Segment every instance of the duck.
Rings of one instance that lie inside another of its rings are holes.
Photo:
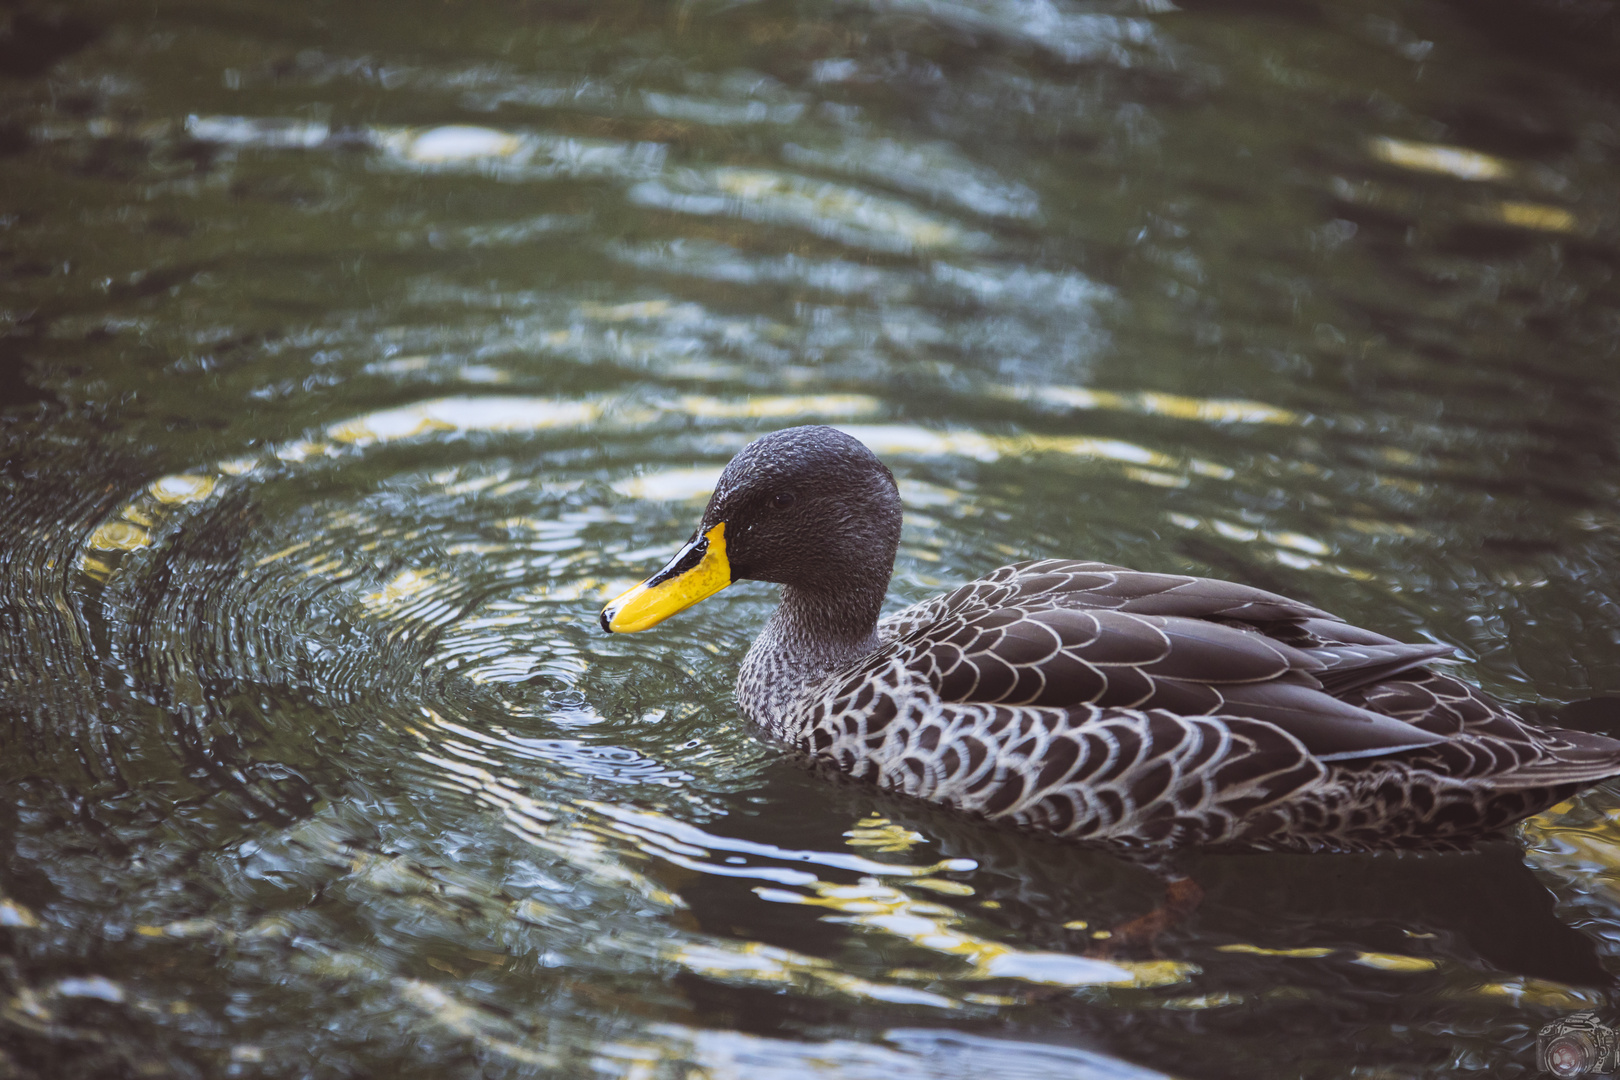
[[[901,534],[902,504],[894,475],[866,445],[834,427],[811,425],[776,431],[747,444],[725,467],[693,535],[662,568],[606,605],[599,620],[608,633],[642,632],[740,580],[780,585],[780,601],[740,664],[735,699],[746,721],[814,766],[985,819],[1076,841],[1142,851],[1231,848],[1309,852],[1465,848],[1620,772],[1620,741],[1600,735],[1538,726],[1442,668],[1449,646],[1407,643],[1354,625],[1310,604],[1240,583],[1178,574],[1142,572],[1096,561],[1050,558],[1018,562],[886,616],[882,614]]]

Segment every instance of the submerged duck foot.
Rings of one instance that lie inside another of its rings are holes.
[[[1152,949],[1163,932],[1186,919],[1198,908],[1204,897],[1204,890],[1190,877],[1178,877],[1166,881],[1165,902],[1151,912],[1116,925],[1104,937],[1096,939],[1085,955],[1100,959],[1108,959],[1125,949]]]

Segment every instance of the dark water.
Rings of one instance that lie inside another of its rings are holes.
[[[1534,1031],[1576,1008],[1607,1009],[1620,961],[1620,789],[1595,788],[1479,854],[1420,858],[1202,857],[1192,862],[1207,899],[1150,952],[1097,962],[1095,934],[1160,902],[1152,877],[1107,855],[1008,833],[802,773],[744,731],[729,699],[734,669],[772,602],[766,586],[739,586],[649,634],[604,638],[595,610],[684,540],[717,469],[755,433],[806,420],[847,425],[899,475],[909,514],[892,602],[910,602],[1017,558],[1065,554],[1232,578],[1298,595],[1386,633],[1456,645],[1471,679],[1542,714],[1620,689],[1620,17],[1606,1],[1016,3],[1011,0],[868,0],[848,3],[188,2],[0,8],[0,441],[0,1077],[509,1077],[716,1078],[1532,1076]],[[1613,725],[1602,701],[1575,719]]]

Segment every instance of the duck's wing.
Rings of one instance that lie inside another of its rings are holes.
[[[1308,647],[1323,645],[1401,645],[1397,640],[1352,625],[1326,611],[1282,595],[1231,582],[1191,576],[1142,572],[1098,562],[1048,559],[1004,566],[949,593],[915,604],[883,620],[878,631],[885,641],[899,639],[927,628],[950,615],[972,615],[1008,607],[1034,609],[1057,607],[1212,620],[1230,624],[1251,626],[1288,643]]]
[[[1406,643],[1353,625],[1332,614],[1290,598],[1232,582],[1181,575],[1145,573],[1104,564],[1047,559],[1006,568],[1013,591],[1001,603],[1026,607],[1051,606],[1114,610],[1128,614],[1206,620],[1257,630],[1281,643],[1307,651],[1315,666],[1309,669],[1325,691],[1338,698],[1349,690],[1393,677],[1424,664],[1448,657],[1453,651],[1445,645]]]
[[[945,617],[891,646],[895,656],[945,702],[1066,707],[1089,706],[1168,710],[1179,715],[1242,716],[1269,722],[1290,733],[1323,761],[1381,755],[1441,742],[1445,736],[1340,700],[1325,691],[1314,673],[1332,670],[1331,661],[1252,631],[1192,618],[1056,607],[1037,609],[982,606]],[[1402,657],[1397,644],[1381,666],[1420,660],[1425,651]]]
[[[1234,582],[1183,575],[1144,572],[1097,562],[1074,560],[1040,560],[1003,567],[970,586],[1007,587],[1009,591],[996,602],[1003,604],[1049,603],[1057,606],[1110,609],[1138,614],[1213,619],[1258,624],[1319,619],[1325,624],[1343,623],[1335,615],[1298,600]]]
[[[1398,675],[1450,652],[1445,646],[1407,644],[1350,625],[1319,608],[1250,586],[1190,576],[1146,573],[1102,563],[1073,560],[1044,560],[1003,567],[944,596],[914,606],[885,621],[883,635],[946,701],[1163,708],[1181,715],[1240,715],[1279,724],[1325,761],[1383,755],[1443,741],[1444,736],[1340,698],[1346,691]]]
[[[1045,560],[1001,568],[986,581],[1005,575],[1000,590],[979,590],[967,604],[954,605],[957,610],[995,605],[1035,608],[1045,606],[1114,610],[1129,614],[1208,620],[1227,625],[1252,628],[1282,643],[1308,651],[1321,664],[1312,672],[1335,697],[1354,687],[1390,677],[1453,653],[1449,646],[1408,643],[1350,624],[1337,616],[1294,599],[1241,584],[1191,576],[1139,572],[1105,564],[1067,560]]]

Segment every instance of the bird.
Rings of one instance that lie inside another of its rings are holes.
[[[1127,851],[1226,849],[1312,852],[1467,848],[1593,784],[1620,775],[1620,741],[1600,735],[1537,726],[1437,665],[1454,650],[1444,645],[1407,643],[1355,625],[1307,603],[1239,583],[1178,574],[1141,572],[1095,561],[1047,558],[1016,563],[884,617],[882,613],[901,534],[902,502],[892,472],[861,441],[833,427],[809,425],[771,432],[746,445],[724,469],[693,535],[659,571],[610,602],[599,616],[606,632],[640,632],[742,579],[778,584],[780,602],[741,663],[735,691],[740,713],[762,733],[812,764],[902,794],[1020,828]]]

